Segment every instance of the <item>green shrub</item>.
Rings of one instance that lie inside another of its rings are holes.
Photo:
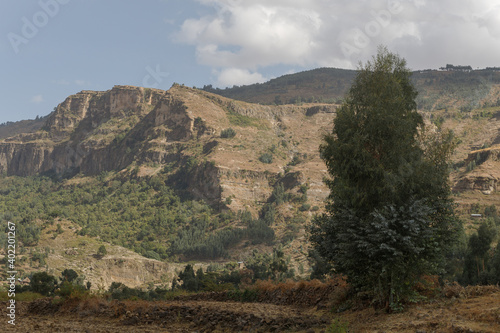
[[[157,252],[150,250],[145,253],[145,257],[158,260],[161,260],[161,258],[159,254]]]
[[[295,156],[293,157],[291,162],[287,163],[289,164],[287,165],[294,166],[300,163],[301,161],[302,163],[302,159],[297,155],[293,155]]]
[[[306,203],[303,203],[299,208],[300,211],[308,211],[310,209],[311,205]]]
[[[293,240],[296,236],[297,235],[293,232],[287,231],[283,236],[281,240],[282,242],[282,244],[287,244],[293,241]]]
[[[98,250],[98,253],[96,253],[100,256],[103,256],[107,254],[107,251],[105,245],[101,245]]]
[[[254,289],[245,289],[242,294],[241,301],[244,302],[254,302],[258,300],[258,291]]]
[[[227,128],[227,129],[222,130],[220,136],[222,138],[231,138],[235,137],[236,133],[236,131],[235,130],[231,128]]]
[[[301,186],[300,184],[299,192],[303,194],[307,194],[307,192],[309,188],[308,184],[302,184]]]
[[[271,164],[273,161],[273,155],[270,153],[264,153],[260,155],[259,160],[261,162],[267,164]]]
[[[284,186],[282,182],[279,182],[274,188],[269,200],[272,203],[276,203],[276,205],[279,205],[286,201],[290,199],[289,195],[285,192]],[[265,208],[262,209],[265,210]]]
[[[64,281],[60,286],[58,291],[56,293],[62,297],[79,296],[86,292],[86,290],[83,286],[79,285],[66,281]]]
[[[32,275],[30,283],[30,288],[32,292],[38,293],[48,297],[51,293],[52,294],[57,286],[57,281],[55,277],[45,272],[37,272]]]
[[[77,279],[78,277],[78,276],[77,272],[72,269],[66,269],[62,272],[61,276],[63,281],[67,281],[71,283]]]

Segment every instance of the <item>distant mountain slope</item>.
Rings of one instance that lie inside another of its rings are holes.
[[[15,122],[8,122],[0,124],[0,140],[17,135],[23,133],[32,133],[38,131],[44,124],[48,116],[43,117],[38,117],[37,119],[27,120],[23,120]]]
[[[302,101],[294,105],[261,105],[238,101],[200,90],[175,85],[168,91],[128,86],[117,86],[106,92],[84,91],[69,97],[46,118],[39,131],[26,127],[29,131],[0,140],[0,172],[9,175],[27,176],[42,173],[54,173],[70,177],[79,173],[94,176],[103,172],[144,169],[144,174],[154,174],[167,165],[169,169],[190,171],[173,180],[172,186],[184,189],[196,198],[219,205],[226,201],[232,202],[232,210],[247,209],[257,212],[270,195],[278,177],[296,172],[292,182],[308,183],[311,204],[320,204],[328,192],[321,179],[327,174],[318,152],[322,134],[330,129],[337,105],[324,103],[309,104]],[[471,151],[500,143],[500,72],[495,70],[475,71],[429,71],[415,72],[413,78],[420,93],[419,102],[426,121],[440,127],[453,129],[460,142],[452,161],[462,168]],[[263,84],[215,91],[222,94],[264,102],[281,89],[291,95],[302,93],[305,99],[308,94],[326,98],[328,90],[339,98],[352,81],[356,71],[323,68],[302,73],[287,75]],[[464,168],[453,176],[454,182],[461,180],[471,171]],[[7,126],[13,134],[22,130],[20,121],[17,128]],[[226,138],[222,132],[230,128],[234,132]],[[474,173],[479,172],[483,166],[477,166]],[[498,180],[495,175],[493,182],[495,187]]]
[[[68,176],[79,174],[94,176],[103,172],[129,170],[136,167],[153,167],[156,173],[161,167],[173,163],[181,167],[190,162],[190,173],[183,182],[177,177],[175,186],[185,188],[195,197],[213,203],[232,196],[233,207],[255,206],[255,202],[264,202],[270,194],[277,174],[286,171],[300,171],[301,182],[309,181],[311,188],[310,198],[319,203],[326,195],[326,188],[322,183],[325,169],[320,159],[318,150],[322,133],[327,131],[334,117],[335,105],[301,105],[265,106],[232,100],[199,90],[177,85],[167,91],[128,86],[117,86],[106,92],[84,91],[68,97],[47,119],[42,129],[34,133],[23,133],[0,141],[0,171],[8,175],[27,176],[43,173],[53,173]],[[222,131],[233,128],[234,136],[224,137]]]
[[[230,257],[241,262],[255,247],[268,252],[275,243],[283,245],[296,269],[302,265],[307,273],[306,251],[295,251],[305,244],[305,226],[315,211],[320,211],[328,192],[322,180],[327,171],[319,156],[319,147],[323,133],[327,133],[335,115],[336,106],[327,104],[266,106],[233,100],[200,90],[175,85],[168,91],[128,86],[116,86],[107,91],[83,91],[70,96],[60,104],[38,132],[18,134],[0,141],[0,193],[4,196],[0,204],[0,214],[12,213],[16,221],[40,219],[31,224],[46,224],[61,215],[81,227],[80,233],[118,244],[152,258],[175,260]],[[21,209],[21,201],[29,208]]]
[[[211,92],[230,98],[254,103],[267,104],[293,104],[299,102],[319,102],[332,103],[341,99],[349,88],[356,74],[356,70],[350,70],[331,68],[321,68],[282,76],[261,84],[252,84],[252,85],[222,89],[214,89],[210,86],[205,86],[204,90]]]
[[[267,104],[282,104],[306,102],[320,102],[331,103],[340,101],[349,88],[357,71],[332,68],[321,68],[293,74],[285,75],[261,84],[256,84],[245,86],[222,89],[214,89],[210,86],[205,86],[204,90],[209,91],[230,98],[254,103]],[[459,70],[441,71],[433,70],[417,71],[413,72],[413,81],[419,93],[417,100],[419,109],[429,111],[447,108],[476,108],[486,103],[490,105],[500,105],[500,70],[496,69],[464,71]]]
[[[315,213],[322,210],[328,190],[322,181],[328,172],[318,153],[322,135],[330,131],[338,104],[306,103],[308,99],[325,101],[333,95],[340,99],[354,77],[355,71],[320,69],[282,77],[264,84],[217,91],[257,100],[276,99],[275,93],[281,88],[283,99],[301,95],[294,105],[261,105],[228,98],[212,93],[175,84],[169,91],[129,86],[116,86],[107,91],[83,91],[68,97],[46,119],[38,131],[29,130],[0,140],[0,193],[4,196],[0,204],[0,215],[15,209],[18,220],[54,221],[54,216],[61,216],[80,226],[83,233],[109,241],[119,240],[119,244],[150,257],[188,259],[209,253],[203,246],[211,244],[218,252],[208,257],[215,258],[222,252],[239,261],[257,246],[269,251],[271,243],[283,245],[298,269],[306,260],[305,227]],[[453,158],[451,185],[456,192],[462,218],[470,216],[471,206],[479,203],[480,209],[500,203],[499,174],[500,115],[500,73],[493,71],[455,72],[427,71],[413,75],[420,93],[419,100],[422,113],[431,130],[452,129],[457,136],[458,146]],[[38,179],[39,174],[51,176],[52,180]]]

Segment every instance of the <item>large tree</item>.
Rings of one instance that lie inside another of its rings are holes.
[[[417,111],[416,98],[417,92],[410,80],[411,73],[407,67],[405,60],[381,47],[377,55],[365,65],[360,67],[358,73],[339,110],[335,119],[332,133],[325,136],[320,152],[331,177],[327,182],[331,192],[327,203],[327,212],[314,220],[311,230],[311,240],[316,252],[334,266],[335,272],[345,274],[354,287],[370,293],[379,304],[392,307],[397,306],[408,295],[420,275],[437,271],[446,248],[461,225],[454,216],[448,181],[448,160],[453,148],[451,135],[426,131],[422,117]]]

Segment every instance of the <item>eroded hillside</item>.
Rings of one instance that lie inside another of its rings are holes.
[[[197,259],[217,258],[237,261],[244,260],[255,250],[270,252],[273,246],[283,245],[290,266],[304,276],[308,274],[306,226],[313,215],[323,207],[328,190],[322,181],[327,173],[318,151],[322,135],[330,130],[337,106],[332,104],[261,105],[232,100],[208,92],[177,85],[166,91],[128,86],[117,86],[106,92],[83,91],[68,97],[47,119],[41,130],[32,133],[18,134],[0,141],[0,171],[4,174],[2,194],[15,204],[1,209],[7,211],[26,195],[25,204],[31,209],[28,215],[18,212],[17,218],[45,229],[56,218],[63,218],[75,228],[75,237],[86,235],[126,247],[151,258],[179,261]],[[448,107],[441,110],[421,112],[432,130],[452,129],[458,140],[450,183],[462,217],[469,218],[473,204],[478,211],[500,203],[498,148],[500,141],[499,107],[494,104],[489,94],[480,106],[470,109]],[[104,272],[105,285],[117,281],[130,284],[135,279],[143,283],[161,279],[161,272],[145,279],[139,278],[145,267],[135,267],[135,276],[119,277],[119,269],[113,265],[116,277]],[[16,182],[12,176],[25,176],[48,175],[53,181]],[[50,266],[67,265],[69,261],[46,260]],[[477,228],[477,221],[470,219],[472,229]],[[47,199],[52,200],[50,205],[38,203]],[[97,269],[100,274],[108,269],[104,266]],[[78,272],[93,276],[82,268]]]
[[[125,86],[118,86],[107,92],[83,91],[69,97],[51,114],[42,130],[35,133],[20,134],[0,142],[0,172],[8,175],[27,176],[41,173],[96,175],[106,171],[121,171],[132,166],[140,166],[147,175],[157,172],[164,165],[185,161],[188,157],[194,157],[198,162],[211,161],[211,166],[204,165],[203,170],[194,169],[187,185],[195,197],[213,202],[233,197],[235,210],[267,199],[272,190],[268,183],[280,173],[297,172],[295,186],[308,181],[310,188],[310,198],[319,203],[325,198],[326,192],[321,180],[324,175],[324,168],[319,158],[318,150],[322,133],[328,130],[333,118],[335,106],[329,105],[301,106],[263,106],[230,100],[219,96],[181,86],[175,86],[168,91]],[[235,137],[221,139],[221,131],[229,128],[235,129]],[[266,153],[272,161],[261,162],[259,158]]]
[[[330,128],[335,112],[335,105],[265,106],[236,101],[198,90],[177,85],[166,91],[119,85],[106,92],[83,91],[68,98],[49,116],[41,131],[16,135],[0,142],[0,170],[6,176],[1,180],[6,201],[1,210],[6,214],[21,203],[19,193],[32,192],[24,202],[30,209],[14,211],[15,219],[27,223],[24,228],[41,228],[42,235],[62,217],[73,225],[74,243],[78,236],[89,236],[127,247],[151,258],[174,260],[221,258],[225,260],[244,260],[254,248],[268,253],[274,245],[284,245],[292,267],[307,275],[307,243],[304,236],[305,225],[315,211],[320,209],[328,192],[322,181],[326,171],[318,152],[322,134]],[[116,281],[129,284],[135,279],[147,283],[141,276],[144,269],[138,266],[129,277],[119,277],[118,268],[97,267],[95,273],[84,270],[84,260],[77,271],[93,282],[93,275],[102,273],[105,287]],[[51,260],[66,253],[49,254],[46,261],[50,269],[68,266],[68,260]],[[21,241],[21,246],[32,246],[38,251],[43,251],[35,237],[28,235]],[[204,204],[193,203],[188,200],[201,200]],[[164,273],[152,274],[159,280]],[[36,175],[51,177],[38,179]]]

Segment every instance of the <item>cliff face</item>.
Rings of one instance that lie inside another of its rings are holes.
[[[0,141],[0,172],[8,175],[27,176],[43,173],[53,173],[70,177],[77,174],[96,175],[106,171],[117,171],[146,168],[161,170],[166,164],[174,164],[183,171],[182,178],[172,180],[182,183],[182,188],[196,198],[219,204],[230,197],[232,202],[231,209],[250,209],[267,199],[278,176],[291,170],[300,173],[301,183],[309,183],[311,199],[319,203],[328,195],[321,179],[326,173],[319,158],[318,149],[322,132],[329,128],[336,108],[330,105],[316,106],[264,106],[236,101],[205,92],[181,86],[174,86],[168,91],[128,86],[116,86],[107,92],[84,91],[68,97],[48,116],[42,129],[34,133],[20,134]],[[220,138],[220,132],[231,127],[236,131],[236,136],[231,138]],[[267,165],[260,160],[260,156],[266,153],[273,154],[273,161]],[[183,165],[189,160],[191,164],[188,168]],[[294,158],[301,163],[290,163]]]
[[[500,146],[496,145],[489,148],[473,151],[467,157],[464,162],[468,172],[464,172],[458,179],[453,187],[454,192],[475,191],[480,191],[484,194],[488,195],[497,192],[500,179],[500,171],[498,168],[498,161],[500,161]]]
[[[5,173],[8,175],[16,175],[25,176],[33,174],[40,170],[43,170],[48,158],[51,154],[53,150],[53,145],[34,142],[21,143],[7,142],[0,145],[0,172]]]
[[[173,140],[181,140],[191,137],[192,119],[188,116],[181,102],[174,99],[165,91],[125,86],[118,86],[107,92],[83,91],[69,97],[48,117],[42,131],[32,134],[21,134],[0,142],[0,171],[9,175],[27,176],[52,171],[61,174],[70,170],[92,175],[102,172],[126,167],[137,157],[141,158],[144,149],[132,152],[133,147],[145,148],[147,130],[153,127],[163,126],[170,131]]]

